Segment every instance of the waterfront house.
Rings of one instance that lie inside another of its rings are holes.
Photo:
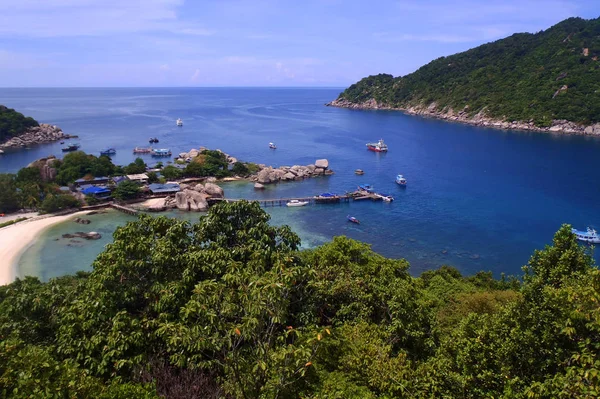
[[[85,188],[80,191],[85,195],[93,196],[94,198],[102,200],[103,199],[109,199],[111,195],[111,191],[108,189],[103,187],[89,186]]]
[[[85,178],[78,179],[74,182],[76,186],[80,187],[84,185],[104,185],[108,183],[110,179],[108,178],[110,177],[95,177],[91,179],[83,179]]]
[[[153,184],[149,184],[149,190],[150,190],[152,194],[172,194],[176,193],[180,191],[180,187],[179,184],[175,183],[170,183],[162,184],[157,183]]]
[[[112,178],[112,180],[115,185],[119,185],[122,182],[128,179],[127,178],[126,176],[116,176]]]
[[[142,184],[146,184],[148,181],[149,177],[144,173],[140,174],[133,174],[125,176],[128,177],[126,178],[134,182]]]

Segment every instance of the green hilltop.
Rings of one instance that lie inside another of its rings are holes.
[[[406,109],[411,107],[424,108],[431,106],[439,111],[465,111],[466,115],[471,117],[482,111],[488,117],[505,121],[529,121],[540,127],[550,126],[553,120],[565,120],[585,125],[600,122],[600,18],[588,20],[577,18],[569,18],[546,30],[534,34],[521,33],[450,56],[438,58],[414,72],[402,77],[394,77],[388,74],[373,75],[362,79],[345,90],[331,105],[372,107],[374,99],[379,107]]]
[[[13,109],[0,105],[0,143],[5,141],[13,137],[18,136],[25,132],[28,128],[39,126],[37,121],[30,117],[26,117]]]

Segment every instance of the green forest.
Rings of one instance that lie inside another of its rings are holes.
[[[39,125],[37,121],[30,117],[26,117],[22,114],[14,110],[1,105],[0,106],[0,143],[1,143],[11,138],[19,135],[25,132],[28,128],[37,126]]]
[[[435,102],[439,111],[449,107],[455,111],[463,111],[472,116],[483,110],[487,116],[506,121],[530,121],[539,126],[549,126],[556,118],[584,124],[600,123],[600,19],[585,20],[580,18],[570,18],[546,30],[533,34],[521,33],[453,55],[436,59],[413,73],[400,77],[384,74],[369,76],[352,85],[338,97],[356,104],[372,99],[385,106],[403,108],[414,106],[428,106]]]
[[[115,230],[114,239],[93,263],[93,271],[42,282],[31,276],[0,288],[0,397],[13,398],[396,398],[597,398],[600,394],[600,275],[587,246],[579,246],[568,224],[561,227],[550,246],[534,252],[519,279],[482,272],[466,277],[448,265],[413,278],[405,260],[383,258],[363,243],[341,236],[315,249],[301,250],[299,237],[286,226],[270,226],[269,216],[257,203],[243,202],[216,205],[194,224],[172,218],[143,216]]]

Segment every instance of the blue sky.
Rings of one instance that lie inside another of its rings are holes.
[[[270,0],[0,0],[0,87],[145,86],[346,86],[365,76],[382,72],[403,75],[438,57],[451,54],[519,32],[537,32],[571,16],[597,18],[600,14],[600,0],[515,0],[495,1],[454,0],[450,1],[428,0],[306,0],[294,1]]]

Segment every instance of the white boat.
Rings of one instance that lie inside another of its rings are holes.
[[[298,207],[306,205],[310,203],[307,201],[291,200],[286,203],[286,206],[291,207]]]
[[[277,148],[275,144],[271,142],[269,144],[269,148],[271,149],[275,149]]]
[[[183,126],[183,122],[182,122],[181,118],[178,118],[176,122],[176,125],[179,126]]]
[[[407,182],[403,176],[404,175],[398,174],[395,179],[396,183],[402,186],[406,186]]]
[[[575,235],[578,240],[583,241],[589,243],[597,244],[600,243],[600,237],[596,231],[596,230],[592,229],[588,227],[586,231],[581,231],[573,228],[572,231]]]

